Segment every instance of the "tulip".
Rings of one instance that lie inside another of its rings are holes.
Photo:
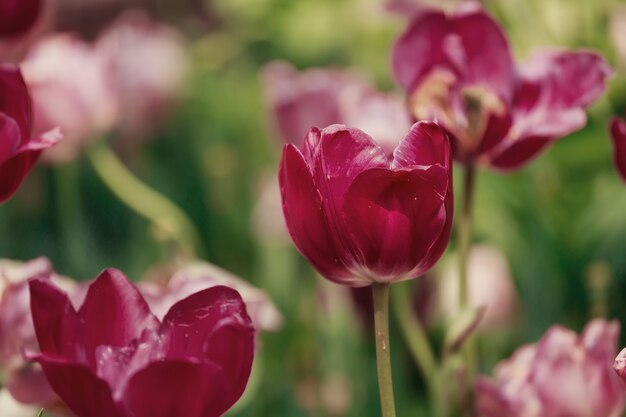
[[[44,258],[39,258],[28,262],[21,262],[5,260],[0,260],[0,374],[8,393],[18,402],[35,406],[50,408],[59,404],[60,400],[50,387],[39,365],[25,359],[22,354],[23,350],[38,348],[33,322],[31,318],[28,281],[37,278],[49,280],[67,289],[75,300],[79,300],[81,296],[81,291],[79,286],[69,279],[60,277],[53,272],[50,262]]]
[[[0,37],[16,37],[24,34],[33,26],[42,12],[44,5],[44,0],[0,0]]]
[[[62,138],[58,130],[52,130],[33,137],[31,133],[32,128],[31,113],[31,101],[26,85],[19,69],[11,65],[1,65],[0,70],[0,203],[6,202],[16,191],[37,160],[42,150],[46,149],[57,143]]]
[[[615,166],[622,180],[626,182],[626,120],[619,118],[614,118],[611,123],[610,127],[610,131],[613,142],[613,158]]]
[[[557,325],[550,328],[538,343],[520,348],[513,354],[512,358],[499,364],[495,370],[495,379],[479,378],[476,385],[478,417],[620,417],[624,411],[625,397],[618,377],[611,368],[615,354],[619,330],[619,323],[594,320],[588,324],[580,337],[572,331]]]
[[[51,386],[78,417],[220,417],[238,400],[244,390],[250,373],[254,351],[254,330],[241,298],[235,290],[220,285],[196,293],[174,304],[161,321],[154,316],[140,293],[121,272],[108,268],[90,286],[81,306],[77,311],[64,292],[50,282],[35,280],[30,281],[31,307],[40,353],[31,355],[40,363]]]
[[[122,16],[101,35],[96,44],[97,51],[102,57],[111,75],[117,102],[119,107],[120,119],[117,127],[124,134],[126,139],[136,139],[144,136],[155,128],[155,121],[163,120],[170,110],[183,85],[187,70],[187,59],[182,35],[172,27],[151,21],[147,16],[137,12],[128,12]]]
[[[449,145],[443,131],[435,123],[423,122],[414,125],[391,155],[387,153],[368,135],[357,129],[335,124],[322,130],[311,128],[301,150],[292,144],[285,145],[282,157],[279,176],[284,213],[291,236],[299,250],[324,277],[337,283],[354,287],[360,287],[378,283],[389,283],[414,278],[423,274],[432,267],[442,254],[448,242],[452,217],[452,183]]]
[[[58,34],[40,41],[33,47],[22,65],[25,78],[33,97],[35,132],[44,131],[59,125],[65,137],[63,144],[45,153],[44,157],[51,162],[59,163],[68,161],[76,157],[89,141],[94,139],[112,128],[117,119],[117,105],[113,91],[113,84],[104,61],[95,48],[79,39],[67,34]]]
[[[237,291],[241,296],[245,304],[249,315],[256,329],[266,331],[276,331],[283,325],[283,318],[268,296],[264,291],[253,286],[241,278],[210,263],[199,261],[185,265],[166,277],[167,283],[161,286],[156,282],[148,280],[141,281],[138,286],[156,318],[162,319],[170,308],[177,302],[199,291],[216,286],[227,286]]]
[[[396,79],[409,95],[409,105],[412,113],[418,120],[435,119],[444,126],[450,135],[455,159],[467,166],[479,164],[499,171],[509,171],[521,168],[556,140],[582,128],[586,122],[585,108],[604,93],[611,69],[602,57],[590,51],[576,51],[551,49],[539,51],[521,65],[516,65],[512,57],[507,38],[497,22],[474,3],[464,3],[450,16],[439,10],[428,9],[415,14],[406,30],[395,43],[392,54],[392,66]]]
[[[290,65],[282,62],[275,62],[266,66],[263,72],[263,78],[267,104],[278,131],[284,142],[300,145],[310,128],[316,126],[327,126],[338,123],[344,124],[358,128],[377,139],[378,143],[388,151],[393,151],[402,135],[411,127],[411,121],[402,101],[393,95],[381,93],[375,90],[366,79],[358,74],[345,70],[317,68],[299,72]]]
[[[505,256],[497,247],[483,244],[473,246],[470,250],[468,264],[468,291],[469,305],[478,308],[484,308],[484,313],[479,324],[479,330],[488,330],[505,328],[514,324],[519,308],[519,300],[508,261]],[[442,268],[441,287],[439,294],[442,313],[450,319],[459,313],[458,306],[459,281],[457,264],[450,259]]]

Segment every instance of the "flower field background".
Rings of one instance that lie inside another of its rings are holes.
[[[330,67],[355,71],[379,89],[402,97],[401,88],[395,83],[390,66],[391,46],[407,26],[408,10],[428,3],[408,0],[189,0],[149,2],[133,1],[133,7],[148,11],[153,19],[172,26],[182,46],[180,70],[184,75],[165,108],[152,113],[142,124],[93,129],[89,144],[42,158],[12,199],[0,207],[0,257],[24,261],[46,256],[58,274],[80,281],[91,280],[107,267],[119,268],[133,281],[161,282],[166,275],[195,259],[204,259],[237,275],[266,292],[280,314],[273,311],[268,331],[259,332],[252,374],[243,398],[226,415],[253,417],[277,416],[368,417],[380,416],[374,335],[368,296],[324,281],[298,252],[284,226],[277,179],[283,141],[272,113],[269,66],[283,61],[299,69]],[[485,303],[493,321],[480,324],[475,337],[481,375],[491,375],[496,364],[522,345],[537,342],[551,325],[560,324],[579,333],[592,318],[614,319],[626,325],[626,188],[613,162],[609,125],[614,116],[623,117],[626,107],[626,3],[614,0],[489,0],[482,5],[503,27],[517,61],[526,59],[536,47],[590,48],[603,55],[613,69],[606,93],[588,108],[586,127],[558,141],[522,170],[504,174],[481,170],[477,174],[470,273],[470,303]],[[407,313],[423,323],[433,347],[443,346],[453,309],[448,282],[453,280],[458,241],[454,231],[446,253],[427,276],[395,285],[407,299],[391,315],[392,366],[397,407],[401,416],[432,416],[427,387],[401,329]],[[59,30],[76,32],[89,42],[96,42],[125,8],[118,2],[56,0],[56,23]],[[87,100],[94,112],[106,112],[104,99],[99,94]],[[461,169],[454,169],[455,196],[461,195]],[[25,77],[38,71],[35,61],[22,64]],[[130,107],[121,111],[132,119],[133,97],[123,98]],[[456,2],[446,1],[435,4],[453,10]],[[151,64],[146,57],[146,65],[168,66],[172,60]],[[624,328],[618,346],[626,346]],[[70,76],[80,78],[87,71],[79,70]]]

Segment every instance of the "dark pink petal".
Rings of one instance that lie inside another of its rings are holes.
[[[176,303],[168,312],[163,320],[163,331],[166,345],[165,350],[168,358],[183,359],[193,359],[201,362],[208,360],[229,370],[249,374],[254,350],[254,330],[240,295],[233,289],[222,286],[215,286],[196,293]],[[222,335],[223,339],[212,340],[216,335]],[[236,380],[235,375],[228,373]]]
[[[0,113],[3,113],[10,118],[14,119],[20,130],[21,145],[30,140],[32,120],[31,111],[31,102],[26,84],[18,67],[8,64],[0,65]]]
[[[42,4],[43,0],[2,0],[0,3],[0,36],[5,37],[16,37],[28,31],[34,24],[41,12],[43,6]]]
[[[4,163],[16,154],[21,142],[21,135],[20,128],[14,119],[9,117],[5,114],[0,113],[0,164]]]
[[[446,225],[446,211],[443,203],[444,197],[438,189],[443,187],[439,183],[448,184],[448,173],[442,166],[432,166],[426,170],[394,171],[383,169],[372,169],[365,171],[357,177],[348,191],[343,209],[347,225],[346,229],[359,249],[367,270],[360,273],[373,281],[392,281],[413,278],[422,274],[434,264],[441,254],[431,254],[430,250],[439,238]]]
[[[537,138],[528,138],[524,140],[519,140],[512,143],[506,147],[499,153],[494,155],[489,162],[490,166],[502,171],[511,171],[520,168],[544,150],[551,142],[551,139],[539,137]]]
[[[435,123],[429,122],[419,122],[414,125],[395,150],[393,155],[394,159],[391,166],[393,169],[406,168],[412,168],[420,166],[440,165],[448,168],[451,164],[450,145],[445,133],[441,127]],[[445,182],[442,195],[449,184]]]
[[[226,386],[225,382],[228,378],[218,367],[210,363],[194,363],[168,360],[161,362],[156,362],[135,374],[131,379],[123,396],[123,400],[126,411],[125,416],[142,417],[220,417],[234,404],[227,401],[224,395]]]
[[[59,396],[76,415],[80,417],[129,417],[119,411],[115,403],[110,389],[106,382],[96,377],[90,369],[85,365],[66,362],[62,360],[43,355],[37,358],[43,368],[50,385]]]
[[[448,71],[455,75],[462,84],[488,87],[502,99],[507,101],[511,99],[511,90],[514,80],[514,65],[506,38],[500,27],[489,15],[479,8],[472,7],[459,11],[453,16],[447,16],[441,11],[430,10],[415,14],[409,26],[394,45],[392,53],[392,66],[396,79],[409,93],[413,92],[426,75],[435,69]]]
[[[84,326],[84,338],[85,348],[89,355],[90,362],[94,364],[94,352],[99,345],[117,346],[126,346],[146,329],[158,330],[160,324],[150,311],[147,304],[138,290],[131,284],[123,273],[114,269],[105,269],[90,286],[83,304],[78,313],[82,321],[88,325]]]
[[[279,177],[285,218],[290,234],[299,250],[313,265],[321,274],[330,279],[339,282],[349,275],[339,257],[341,254],[329,231],[328,221],[323,208],[322,197],[313,181],[311,174],[301,153],[291,144],[284,147],[280,168]]]
[[[82,337],[83,327],[80,318],[65,293],[47,280],[38,279],[30,281],[31,309],[35,331],[41,352],[45,355],[62,357],[72,361],[81,362],[86,360],[86,354],[84,349]]]
[[[488,158],[491,165],[498,169],[509,170],[520,168],[534,158],[553,141],[581,129],[586,123],[585,107],[595,101],[606,89],[606,81],[612,70],[603,58],[597,54],[586,51],[562,51],[550,50],[538,52],[520,68],[520,76],[512,110],[513,123],[508,135],[503,141],[492,149]]]
[[[626,123],[625,119],[615,118],[611,121],[610,131],[613,143],[613,158],[615,166],[619,174],[623,181],[626,181]]]

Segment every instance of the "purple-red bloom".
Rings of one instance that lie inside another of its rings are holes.
[[[78,417],[220,417],[242,396],[250,373],[254,351],[254,330],[242,299],[235,290],[219,285],[194,294],[173,305],[161,322],[153,315],[143,297],[121,272],[110,269],[104,271],[90,286],[82,306],[77,310],[63,291],[45,280],[34,280],[30,282],[32,315],[41,352],[34,357],[41,364],[51,386]]]
[[[622,180],[626,182],[626,120],[619,118],[614,118],[611,122],[610,131],[613,142],[613,158],[615,166]]]
[[[279,176],[284,213],[290,234],[299,250],[323,276],[334,282],[355,287],[415,278],[430,269],[440,257],[448,243],[452,219],[452,194],[451,155],[448,141],[443,130],[435,123],[421,122],[414,125],[390,155],[373,138],[360,130],[340,125],[333,125],[321,130],[314,128],[310,130],[300,150],[293,143],[284,146]]]
[[[35,23],[42,11],[43,7],[43,0],[0,0],[0,37],[16,37],[21,35],[28,31]]]
[[[611,367],[614,359],[619,330],[619,323],[594,320],[587,325],[580,337],[572,331],[560,326],[552,326],[538,343],[525,346],[517,350],[509,360],[501,363],[496,369],[494,379],[479,378],[476,385],[477,404],[479,417],[619,417],[624,410],[625,396],[619,379]]]
[[[438,120],[450,133],[455,159],[464,164],[482,164],[498,170],[512,170],[522,167],[555,140],[582,128],[586,122],[585,108],[603,94],[607,77],[611,74],[611,69],[601,56],[590,51],[540,50],[522,65],[516,65],[512,57],[507,38],[498,24],[484,10],[472,3],[464,3],[450,16],[438,10],[424,10],[416,14],[405,31],[395,43],[392,55],[393,71],[398,82],[407,91],[411,113],[419,120]]]
[[[0,203],[5,202],[14,194],[23,180],[29,172],[40,155],[41,151],[53,145],[60,140],[61,136],[57,129],[35,137],[31,136],[32,125],[31,110],[31,101],[26,85],[19,69],[11,65],[1,65],[0,70]]]
[[[273,62],[264,67],[263,76],[267,104],[278,131],[284,142],[300,145],[310,128],[318,126],[328,126],[334,124],[343,124],[361,129],[377,140],[381,147],[388,151],[393,151],[399,140],[411,126],[411,120],[403,102],[393,95],[379,92],[361,75],[351,71],[326,68],[316,68],[299,72],[289,64],[282,62]]]

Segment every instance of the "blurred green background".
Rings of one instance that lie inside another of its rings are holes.
[[[176,203],[192,220],[200,234],[199,256],[232,271],[267,291],[287,320],[280,332],[263,334],[249,393],[229,416],[351,416],[366,417],[379,415],[373,344],[367,326],[360,321],[345,290],[323,283],[287,241],[267,239],[256,233],[251,221],[263,181],[276,175],[280,144],[267,117],[258,70],[273,59],[287,60],[300,68],[319,66],[353,67],[371,75],[381,90],[394,90],[388,63],[390,45],[405,25],[405,17],[385,13],[382,0],[218,0],[199,5],[191,1],[150,4],[155,16],[175,24],[188,35],[191,72],[179,107],[167,124],[128,165],[138,178]],[[608,0],[485,0],[485,6],[500,20],[509,35],[517,58],[522,60],[535,47],[548,45],[595,48],[604,54],[616,70],[607,95],[590,110],[587,128],[558,142],[523,171],[510,175],[479,173],[475,240],[500,246],[508,258],[523,305],[521,319],[514,330],[481,335],[484,373],[521,343],[537,340],[551,324],[562,323],[579,331],[592,314],[626,320],[626,304],[621,300],[626,291],[626,185],[620,182],[613,167],[607,125],[612,115],[623,115],[626,104],[626,61],[621,63],[611,36],[612,18],[626,11],[626,3]],[[0,252],[5,258],[28,259],[43,255],[50,258],[58,272],[80,280],[93,278],[104,267],[113,266],[123,270],[133,279],[139,279],[154,265],[171,261],[179,254],[156,227],[121,203],[100,180],[88,158],[82,157],[68,165],[55,167],[40,164],[13,200],[0,208]],[[407,416],[428,416],[423,382],[408,353],[396,324],[392,321],[394,373],[398,408]],[[436,345],[442,336],[434,328],[432,341]],[[626,27],[622,28],[622,42],[626,42]],[[277,207],[274,218],[283,216]],[[74,29],[70,20],[62,24]]]

